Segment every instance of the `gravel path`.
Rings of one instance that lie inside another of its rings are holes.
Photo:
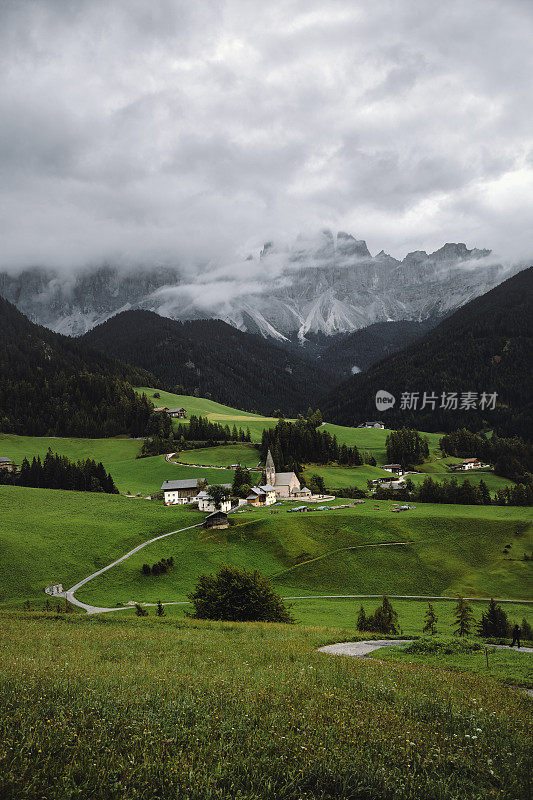
[[[362,657],[380,648],[411,643],[413,640],[406,639],[400,640],[379,640],[367,640],[355,642],[346,642],[329,645],[319,648],[319,652],[328,653],[334,655],[341,655],[353,657]],[[511,649],[517,652],[524,653],[533,653],[533,647],[509,648],[509,645],[487,645],[488,648],[501,649]]]

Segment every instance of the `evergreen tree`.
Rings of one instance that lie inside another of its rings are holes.
[[[158,600],[157,605],[156,614],[158,617],[162,617],[166,615],[161,600]]]
[[[453,612],[456,626],[454,632],[457,635],[462,636],[466,636],[470,635],[472,627],[475,621],[472,608],[466,600],[462,596],[458,596],[457,602]]]
[[[507,615],[500,605],[496,604],[495,600],[491,598],[487,612],[484,612],[478,625],[478,631],[479,635],[487,637],[508,637],[511,629]]]
[[[424,633],[429,633],[433,636],[436,632],[436,624],[438,620],[438,616],[436,614],[432,604],[428,602],[428,609],[425,614],[424,621],[424,625],[422,631]]]
[[[139,603],[135,603],[135,608],[136,616],[140,617],[144,617],[148,616],[148,610],[143,608]]]
[[[356,626],[359,631],[365,631],[367,628],[367,622],[366,613],[363,605],[361,605],[359,611],[357,619]]]

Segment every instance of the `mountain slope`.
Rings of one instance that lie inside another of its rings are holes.
[[[531,414],[533,393],[531,365],[533,361],[533,271],[532,267],[517,274],[486,294],[472,301],[449,317],[415,343],[375,365],[366,374],[356,375],[330,392],[321,400],[320,407],[327,418],[342,424],[356,424],[366,418],[383,418],[388,428],[407,424],[422,430],[451,430],[463,426],[471,428],[497,427],[507,434],[518,433],[532,438]],[[499,393],[495,410],[447,410],[439,408],[441,392]],[[403,392],[434,393],[439,397],[434,411],[429,407],[413,410],[400,410],[401,396]],[[396,397],[394,408],[385,411],[376,409],[375,395],[378,390],[386,390]]]
[[[151,407],[134,392],[131,383],[142,384],[153,381],[153,377],[145,371],[121,363],[90,349],[85,345],[32,323],[11,304],[0,296],[0,428],[3,432],[32,435],[109,436],[124,433],[143,434]]]
[[[271,340],[240,331],[219,320],[197,320],[183,323],[161,317],[152,312],[139,310],[121,313],[84,335],[81,339],[85,344],[152,371],[160,381],[169,386],[180,386],[191,393],[196,389],[201,396],[211,395],[217,401],[225,404],[269,414],[278,409],[289,415],[306,409],[316,398],[326,378],[324,371],[300,353],[287,351]]]
[[[301,342],[315,333],[329,335],[357,330],[378,322],[406,320],[419,321],[447,314],[494,287],[504,278],[521,268],[515,265],[509,272],[491,256],[490,250],[470,249],[461,243],[448,243],[434,252],[416,251],[410,253],[401,261],[383,252],[372,256],[365,242],[343,232],[325,230],[283,246],[268,242],[259,255],[233,261],[228,265],[215,263],[211,272],[199,267],[200,281],[183,269],[151,267],[122,270],[112,267],[89,269],[65,276],[52,269],[27,269],[18,274],[0,272],[0,293],[33,320],[62,333],[80,335],[119,312],[134,309],[150,310],[176,320],[219,318],[241,330],[282,341],[295,338]]]

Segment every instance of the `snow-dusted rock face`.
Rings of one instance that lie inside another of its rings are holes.
[[[214,317],[222,319],[238,328],[282,341],[297,334],[301,341],[310,333],[332,334],[360,329],[375,322],[397,320],[421,320],[453,310],[490,289],[523,267],[504,268],[490,259],[490,250],[468,249],[465,244],[448,243],[435,252],[414,251],[400,261],[382,251],[372,257],[365,242],[343,232],[323,231],[311,239],[298,238],[292,247],[278,250],[273,242],[266,243],[258,257],[248,257],[243,270],[231,274],[217,270],[209,282],[212,298],[207,305],[200,280],[197,285],[177,269],[145,267],[129,273],[109,267],[89,270],[66,277],[48,269],[27,270],[15,276],[0,272],[0,294],[12,302],[32,320],[65,334],[79,335],[120,311],[133,308],[144,308],[178,320]],[[222,291],[217,292],[218,280]]]

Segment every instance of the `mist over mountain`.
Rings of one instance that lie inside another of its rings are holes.
[[[405,320],[418,321],[441,317],[489,290],[520,269],[520,265],[505,266],[497,262],[488,249],[467,248],[464,243],[447,243],[433,253],[413,251],[400,260],[382,251],[372,256],[365,242],[347,233],[324,230],[315,235],[298,237],[292,244],[278,247],[275,242],[267,242],[259,253],[229,264],[204,266],[195,272],[184,266],[169,267],[145,266],[130,270],[112,266],[89,268],[66,275],[63,271],[35,267],[18,273],[0,272],[0,292],[32,320],[64,334],[80,335],[122,311],[134,309],[149,310],[178,321],[218,318],[241,330],[284,342],[293,339],[303,342],[314,334],[330,335],[360,330],[374,323]]]

